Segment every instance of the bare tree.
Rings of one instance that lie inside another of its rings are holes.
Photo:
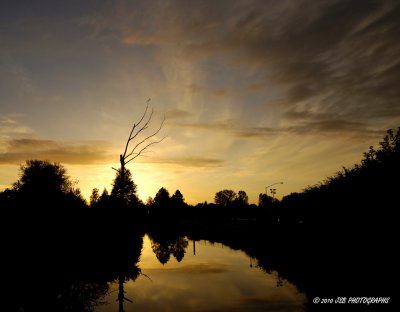
[[[149,105],[150,99],[148,99],[147,104],[145,110],[143,114],[138,122],[133,124],[131,131],[127,140],[123,154],[120,154],[120,169],[112,168],[118,172],[121,177],[121,181],[125,181],[125,174],[126,170],[125,168],[127,164],[145,153],[151,145],[157,144],[163,141],[166,137],[159,140],[152,140],[160,131],[164,125],[165,117],[157,129],[149,134],[146,134],[146,131],[149,127],[153,114],[154,110],[152,108],[149,113]],[[122,192],[124,192],[124,187],[121,187]],[[124,194],[121,194],[122,198],[124,198]]]

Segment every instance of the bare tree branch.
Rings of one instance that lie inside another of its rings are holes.
[[[153,137],[159,133],[159,132],[162,128],[165,121],[165,116],[164,118],[158,129],[152,134],[148,136],[138,143],[135,146],[128,155],[124,156],[125,159],[129,157],[133,154],[135,153],[135,151],[138,147],[149,139]],[[139,133],[142,129],[137,132]]]
[[[167,137],[162,138],[162,139],[158,141],[154,141],[148,144],[139,151],[140,152],[135,153],[136,155],[129,159],[130,160],[125,161],[125,165],[126,164],[133,160],[139,156],[149,147],[154,144],[156,144],[161,142]]]
[[[136,137],[138,133],[133,137],[132,136],[133,132],[137,126],[139,126],[143,120],[147,113],[149,105],[149,103],[151,99],[150,98],[147,100],[147,104],[144,112],[141,118],[137,124],[135,123],[132,128],[128,139],[126,143],[125,149],[124,152],[124,157],[125,157],[129,144],[130,141],[134,139],[134,137]],[[152,115],[153,111],[151,114]]]
[[[140,129],[136,132],[134,136],[131,135],[129,138],[129,142],[130,141],[136,138],[137,134],[138,135],[144,130],[148,128],[148,124],[150,121],[152,117],[153,113],[153,109],[152,109],[147,121],[146,122],[141,129]],[[137,126],[141,123],[139,123],[135,126]]]
[[[145,153],[148,148],[153,145],[159,143],[165,139],[165,137],[159,140],[151,141],[152,137],[153,138],[159,133],[163,126],[165,121],[165,115],[157,130],[148,135],[145,135],[145,130],[148,129],[153,116],[154,111],[152,108],[150,114],[148,114],[150,98],[149,100],[148,98],[147,103],[145,110],[138,123],[134,123],[131,130],[128,138],[125,145],[124,153],[119,155],[121,168],[120,169],[112,168],[120,174],[121,180],[121,198],[125,198],[124,191],[124,182],[126,170],[125,168],[126,164],[127,164]],[[137,143],[135,145],[131,150],[129,147],[130,143],[135,140],[139,140],[139,134],[145,137]]]
[[[144,112],[139,121],[140,122],[134,123],[134,124],[131,130],[125,146],[124,153],[120,155],[121,168],[124,168],[125,165],[135,159],[141,155],[151,146],[155,144],[159,143],[167,137],[165,137],[160,140],[150,142],[149,140],[154,137],[160,132],[163,127],[165,120],[165,116],[156,131],[147,136],[137,143],[135,145],[129,152],[129,146],[131,142],[138,138],[139,135],[144,133],[144,131],[148,128],[153,116],[154,111],[152,108],[150,114],[148,114],[150,98],[149,98]],[[139,128],[138,127],[145,120],[144,124]]]

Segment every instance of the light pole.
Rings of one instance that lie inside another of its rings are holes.
[[[266,191],[266,196],[268,192],[268,188],[277,184],[283,184],[283,182],[277,182],[275,183],[274,183],[265,187]],[[276,189],[270,189],[271,190],[271,194],[273,195],[273,198],[276,192]]]
[[[271,188],[270,191],[272,195],[273,200],[274,200],[274,196],[276,193],[276,189],[275,188]]]

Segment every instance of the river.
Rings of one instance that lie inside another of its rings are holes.
[[[110,284],[109,291],[95,311],[99,312],[112,311],[121,311],[122,306],[125,311],[201,311],[205,312],[218,311],[304,311],[305,296],[299,292],[294,285],[280,278],[276,272],[266,273],[257,266],[257,260],[250,257],[241,251],[233,250],[220,243],[213,243],[206,241],[190,241],[185,236],[168,242],[158,242],[147,235],[143,236],[143,245],[138,265],[142,273],[134,280],[130,279],[124,283],[125,298],[124,303],[118,302],[119,285],[117,281]]]

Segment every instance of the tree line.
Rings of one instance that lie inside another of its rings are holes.
[[[25,209],[34,205],[36,209],[45,208],[57,209],[78,208],[107,209],[151,209],[155,210],[164,209],[177,209],[195,207],[210,207],[235,208],[256,207],[256,205],[249,205],[248,196],[245,191],[241,190],[237,192],[227,189],[216,192],[213,203],[200,203],[194,206],[187,204],[183,195],[178,188],[172,195],[164,186],[160,188],[154,197],[150,197],[144,202],[138,197],[136,184],[129,169],[125,169],[123,174],[117,170],[110,193],[105,187],[101,193],[98,188],[93,188],[88,203],[84,198],[76,182],[69,177],[66,169],[62,164],[45,160],[28,160],[19,167],[19,179],[8,188],[0,193],[0,207],[10,207],[17,206]],[[260,194],[259,207],[265,207],[272,204],[272,198],[264,194]]]
[[[318,216],[329,214],[330,219],[338,218],[342,211],[353,204],[353,208],[344,212],[350,216],[361,207],[366,208],[362,213],[371,212],[369,208],[384,204],[389,205],[397,197],[398,179],[400,171],[400,127],[397,131],[389,130],[377,149],[371,146],[360,163],[350,168],[344,167],[334,175],[322,182],[306,188],[303,192],[291,194],[283,197],[281,201],[264,193],[259,194],[258,205],[249,204],[246,192],[242,190],[237,192],[227,189],[216,192],[213,203],[206,202],[191,206],[186,203],[183,195],[178,189],[171,195],[165,187],[161,187],[154,197],[149,197],[145,203],[137,196],[137,185],[133,180],[131,171],[125,168],[123,172],[117,170],[110,194],[106,188],[100,193],[98,188],[93,188],[89,203],[85,201],[76,182],[69,177],[65,168],[59,163],[52,163],[46,160],[28,160],[20,168],[19,179],[10,187],[0,193],[0,207],[9,207],[13,206],[26,207],[31,206],[53,208],[136,209],[149,209],[156,210],[163,209],[215,207],[226,208],[261,208],[268,212],[269,218],[282,221],[300,223],[318,218]]]
[[[369,222],[377,223],[382,220],[389,221],[394,212],[393,207],[398,206],[399,202],[398,194],[400,171],[400,126],[396,131],[389,129],[377,148],[370,146],[368,151],[364,153],[361,162],[348,168],[344,167],[332,176],[328,177],[323,181],[307,188],[302,193],[293,193],[283,197],[279,205],[281,218],[288,222],[329,223],[347,224]]]

